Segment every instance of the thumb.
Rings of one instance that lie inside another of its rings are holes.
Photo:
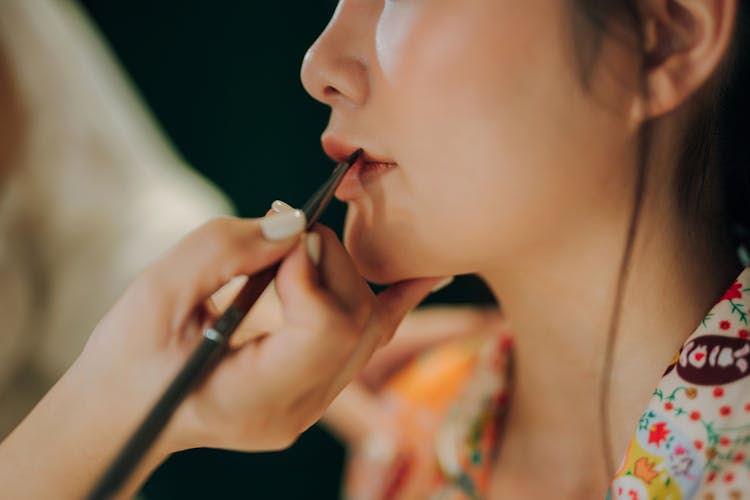
[[[377,297],[379,305],[380,319],[387,336],[381,339],[381,345],[388,343],[396,329],[406,315],[423,301],[428,295],[445,287],[453,281],[453,277],[445,278],[437,277],[435,278],[421,278],[402,281],[397,283],[380,293]]]
[[[153,288],[157,285],[161,295],[170,297],[188,309],[182,313],[187,314],[196,305],[201,303],[236,276],[251,275],[268,267],[278,261],[294,248],[305,226],[304,213],[298,211],[259,219],[238,219],[225,217],[213,220],[188,235],[169,252],[151,266],[147,272],[150,277],[145,283]]]

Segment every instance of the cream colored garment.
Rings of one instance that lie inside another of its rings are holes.
[[[187,169],[159,132],[80,8],[68,0],[0,0],[0,41],[15,76],[26,121],[20,163],[0,192],[0,436],[7,432],[76,357],[96,323],[126,285],[150,261],[188,231],[208,219],[231,210],[225,199],[203,179]]]

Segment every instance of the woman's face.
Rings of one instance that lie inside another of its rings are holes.
[[[572,7],[565,1],[535,0],[341,0],[328,27],[307,54],[302,71],[303,84],[311,95],[332,107],[330,123],[322,138],[325,149],[338,160],[363,147],[367,161],[397,165],[371,165],[360,170],[359,179],[350,178],[338,195],[349,202],[344,241],[362,274],[373,282],[386,283],[412,277],[470,273],[521,265],[542,257],[547,249],[578,237],[618,217],[630,197],[632,169],[626,168],[633,145],[634,126],[628,117],[637,62],[624,47],[604,41],[586,90],[574,46]]]

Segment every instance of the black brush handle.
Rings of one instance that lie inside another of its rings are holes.
[[[147,452],[166,426],[177,408],[194,387],[213,367],[223,353],[229,339],[246,314],[274,278],[279,268],[277,264],[250,277],[231,305],[212,327],[205,330],[202,341],[195,349],[186,363],[130,438],[88,496],[92,500],[108,499],[115,495],[130,476],[141,459]]]
[[[280,264],[276,264],[250,277],[231,305],[212,327],[205,330],[201,344],[196,348],[187,362],[131,437],[90,493],[88,498],[97,500],[109,498],[118,492],[138,463],[161,433],[178,407],[196,384],[213,366],[222,354],[229,339],[244,317],[273,279],[278,271]],[[338,164],[331,176],[314,194],[303,207],[309,230],[332,199],[334,192],[346,173],[364,152],[360,148],[346,160]]]
[[[219,358],[224,346],[211,339],[204,337],[181,370],[168,387],[131,437],[90,494],[88,498],[97,500],[110,498],[116,494],[132,472],[135,467],[161,433],[176,410],[197,381],[201,378],[215,360]]]

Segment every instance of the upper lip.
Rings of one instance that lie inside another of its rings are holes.
[[[367,164],[397,164],[393,160],[382,158],[371,153],[366,146],[356,146],[337,138],[330,136],[324,136],[322,140],[322,145],[325,152],[333,161],[338,163],[347,159],[360,147],[363,151],[358,161]]]

